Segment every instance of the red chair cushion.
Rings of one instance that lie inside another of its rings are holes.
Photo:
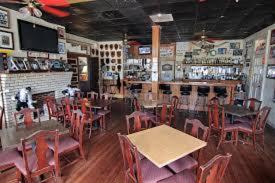
[[[147,159],[142,159],[141,162],[141,167],[142,179],[144,183],[151,183],[156,182],[160,180],[164,179],[173,175],[168,169],[164,168],[159,168],[152,163],[152,162]]]
[[[79,146],[79,142],[72,138],[73,137],[67,136],[65,136],[59,139],[58,153],[60,154],[66,152],[66,151],[71,149],[78,148]],[[50,149],[54,151],[54,142],[52,141],[48,141],[48,145]]]
[[[188,155],[169,164],[168,167],[174,171],[176,173],[178,173],[184,170],[188,169],[192,169],[197,167],[198,166],[198,162],[192,157]]]
[[[160,181],[157,183],[195,183],[196,181],[196,175],[190,170],[186,170],[182,172],[174,175],[170,177]]]
[[[13,166],[14,165],[14,161],[19,158],[19,159],[22,158],[18,151],[17,152],[17,148],[12,148],[14,149],[11,149],[3,151],[0,152],[0,170],[1,168],[1,167],[5,166],[9,166],[9,165]]]

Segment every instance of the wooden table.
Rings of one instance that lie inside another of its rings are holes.
[[[204,147],[208,144],[207,143],[189,135],[180,131],[165,125],[160,126],[135,133],[128,135],[127,136],[133,144],[137,147],[138,151],[155,164],[156,166],[160,168],[183,157]]]
[[[224,105],[224,109],[225,113],[229,114],[233,116],[242,117],[255,115],[259,112],[257,111],[252,111],[244,107],[235,105],[231,105],[227,104],[229,105]]]
[[[88,102],[87,105],[88,106],[95,109],[101,109],[110,105],[114,102],[110,100],[99,99],[95,99],[93,100],[89,100],[89,104]]]
[[[142,100],[141,99],[140,104],[144,109],[150,109],[158,107],[156,106],[158,105],[162,105],[160,104],[166,103],[161,100]]]
[[[42,124],[36,123],[31,126],[32,127],[24,128],[18,128],[14,127],[10,128],[3,128],[0,132],[2,148],[4,149],[8,148],[15,147],[21,143],[21,139],[24,138],[25,138],[36,132],[40,130],[55,130],[57,129],[61,135],[69,133],[69,129],[64,127],[63,124],[60,123],[54,120],[47,120],[49,121],[44,121],[40,123]]]

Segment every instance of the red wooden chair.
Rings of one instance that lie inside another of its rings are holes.
[[[169,106],[165,103],[161,104],[158,104],[156,107],[156,115],[154,120],[151,121],[156,125],[160,125],[165,124],[169,126],[171,126],[174,112],[174,106],[172,105]]]
[[[62,105],[58,105],[56,102],[55,98],[50,96],[46,96],[48,97],[45,97],[45,99],[49,115],[49,119],[50,121],[52,117],[56,118],[59,121],[63,122],[64,118],[64,111]]]
[[[88,112],[87,109],[87,105],[86,105],[88,101],[87,99],[82,99],[81,101],[80,99],[81,106],[81,110],[82,114],[85,114],[85,121],[86,119],[85,123],[88,123],[90,125],[89,130],[89,138],[91,138],[91,136],[93,125],[95,122],[99,121],[100,125],[100,127],[102,130],[105,126],[102,116],[103,115],[98,114],[94,114],[93,110],[92,112],[92,108],[91,105]]]
[[[251,119],[251,122],[249,123],[241,123],[237,124],[238,126],[238,131],[245,134],[247,136],[252,138],[254,149],[256,149],[256,136],[261,136],[263,148],[264,150],[264,132],[268,116],[271,110],[271,108],[266,106],[259,111],[256,117],[256,118]]]
[[[73,109],[71,105],[71,102],[69,97],[65,97],[67,98],[64,98],[63,102],[61,103],[63,103],[64,115],[64,125],[66,128],[66,125],[71,124],[72,113],[72,109]]]
[[[186,170],[170,177],[166,179],[160,181],[157,183],[184,183],[182,182],[191,183],[221,183],[222,180],[232,155],[230,154],[226,154],[228,155],[217,155],[204,165],[200,166],[199,170],[196,176],[192,171],[188,170]]]
[[[142,112],[136,111],[129,115],[126,115],[126,119],[127,133],[129,134],[144,130],[148,128],[149,127],[148,122],[149,119],[147,119],[143,117],[144,120],[141,120],[142,116],[144,116],[144,114]]]
[[[87,98],[92,100],[97,99],[99,98],[99,94],[93,91],[89,92],[87,92]]]
[[[15,167],[15,162],[18,158],[22,158],[18,151],[17,152],[17,148],[11,148],[13,149],[3,150],[5,151],[0,151],[0,170],[1,172],[11,168]]]
[[[37,109],[23,108],[22,110],[14,113],[14,118],[16,123],[16,127],[19,127],[19,117],[17,116],[23,116],[23,122],[26,128],[27,127],[28,127],[32,125],[34,121],[34,120],[33,116],[35,112],[37,114],[37,118],[39,123],[41,122],[40,119],[40,117],[39,110]]]
[[[248,109],[252,111],[259,111],[261,107],[262,101],[258,100],[255,98],[250,98],[248,99],[243,102],[243,106]],[[250,116],[246,117],[241,117],[241,118],[239,117],[234,119],[234,120],[239,122],[248,123],[252,121],[256,116]]]
[[[76,111],[72,113],[71,125],[70,130],[70,135],[66,136],[61,136],[59,140],[58,155],[60,156],[64,156],[75,151],[79,151],[80,157],[81,158],[85,160],[86,160],[83,145],[83,137],[84,125],[87,119],[86,120],[86,115],[78,111]],[[53,141],[48,141],[48,142],[50,149],[54,150],[54,145]],[[69,165],[73,164],[75,161],[79,160],[79,158],[67,164],[66,166]]]
[[[238,128],[237,124],[230,124],[230,120],[229,119],[225,117],[224,107],[216,105],[217,104],[213,104],[208,106],[208,118],[210,131],[209,134],[211,135],[212,132],[216,132],[219,134],[220,138],[217,148],[218,149],[221,144],[221,143],[228,142],[232,142],[236,144],[237,144],[238,140]],[[227,133],[231,133],[231,140],[227,141],[225,141],[225,140]],[[233,136],[233,140],[232,138]]]
[[[176,96],[172,96],[171,101],[171,106],[172,112],[171,110],[172,114],[171,113],[172,117],[173,125],[176,126],[176,112],[178,108],[179,102],[179,98]]]
[[[47,173],[51,173],[51,177],[47,178],[45,181],[51,178],[57,179],[60,174],[59,167],[59,160],[57,152],[58,152],[58,144],[59,138],[58,131],[38,131],[27,138],[21,140],[22,146],[22,150],[23,158],[17,159],[16,158],[15,165],[19,172],[26,178],[28,183],[32,183],[34,178]],[[49,138],[54,138],[53,145],[54,153],[50,150],[46,140]],[[30,143],[33,150],[28,150],[27,147],[30,147]]]
[[[188,155],[180,159],[169,164],[168,167],[176,173],[178,173],[184,170],[189,169],[194,169],[198,167],[200,160],[201,150],[203,149],[201,149],[196,152],[198,153],[193,153],[191,157],[191,155]],[[199,139],[204,141],[208,141],[209,129],[209,128],[203,125],[199,120],[195,119],[189,120],[191,119],[186,119],[184,127],[184,132],[189,134]],[[191,125],[191,129],[190,127]]]
[[[126,136],[118,134],[120,145],[122,151],[123,161],[124,163],[125,183],[132,182],[142,183],[142,182],[146,183],[147,182],[157,182],[170,176],[172,176],[172,174],[169,170],[164,167],[165,168],[159,168],[155,166],[152,162],[145,158],[141,160],[140,161],[139,155],[137,149],[129,140]]]
[[[148,122],[155,121],[156,117],[157,116],[152,113],[148,111],[143,111],[143,114],[145,115],[140,116],[141,121],[145,121],[144,122],[146,121],[146,123]],[[142,110],[141,106],[137,98],[134,98],[133,100],[134,110],[137,111],[141,112]],[[151,123],[150,124],[151,126]]]

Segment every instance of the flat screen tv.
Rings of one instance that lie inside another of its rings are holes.
[[[149,46],[140,46],[139,49],[139,54],[142,55],[150,54],[151,52],[151,47]]]
[[[267,76],[266,77],[270,79],[275,79],[275,65],[268,65],[267,68]]]
[[[20,41],[20,46],[21,50],[36,51],[46,52],[53,53],[58,53],[58,35],[57,30],[42,26],[38,25],[33,26],[35,25],[34,24],[26,21],[20,20],[18,20],[18,25]]]

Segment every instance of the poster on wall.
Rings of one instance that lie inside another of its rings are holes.
[[[227,48],[218,48],[218,54],[221,55],[225,55],[227,52]]]
[[[57,28],[58,34],[58,38],[61,39],[65,39],[66,37],[65,38],[66,33],[64,28],[59,27]]]
[[[188,51],[190,46],[189,42],[177,42],[176,45],[176,61],[183,61],[185,57],[185,52],[186,52]]]
[[[175,46],[174,45],[171,45],[167,46],[161,46],[160,49],[160,57],[162,58],[166,57],[164,58],[173,58],[174,56],[174,50]]]
[[[271,31],[271,34],[270,45],[274,45],[275,43],[275,29]]]
[[[66,50],[65,43],[63,42],[59,42],[58,45],[58,50],[59,54],[65,54]]]
[[[270,49],[269,58],[270,56],[270,62],[269,60],[270,64],[275,64],[275,45],[273,46],[271,46]]]
[[[9,26],[9,14],[7,10],[0,9],[0,27],[9,28],[10,24]]]
[[[12,50],[14,49],[13,40],[13,33],[10,32],[0,31],[0,48],[4,49],[8,49]]]
[[[240,49],[240,43],[238,42],[232,42],[234,43],[230,43],[230,49]]]

